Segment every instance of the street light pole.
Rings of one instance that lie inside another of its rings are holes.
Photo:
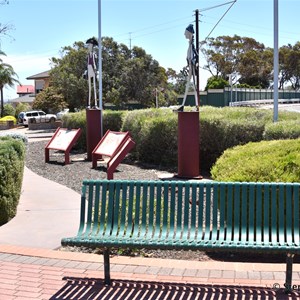
[[[98,0],[98,40],[99,54],[98,52],[99,62],[98,68],[99,74],[99,104],[100,114],[101,138],[103,135],[103,112],[102,93],[102,44],[101,25],[101,0]]]
[[[278,43],[278,0],[274,0],[274,59],[273,63],[274,73],[274,82],[273,87],[274,91],[273,95],[274,100],[274,104],[273,121],[276,122],[278,121],[278,80],[279,66],[278,68],[279,62]]]

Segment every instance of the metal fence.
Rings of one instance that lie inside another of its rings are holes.
[[[256,104],[261,104],[273,102],[273,90],[267,89],[259,89],[233,88],[231,90],[230,86],[229,88],[219,89],[211,89],[207,91],[200,92],[200,105],[208,105],[218,107],[245,105],[250,105],[251,101],[258,100],[262,101],[255,101]],[[300,102],[300,91],[290,90],[279,90],[279,96],[278,96],[282,103],[287,102]],[[186,106],[195,106],[195,101],[193,93],[187,95]],[[181,104],[183,99],[182,95],[178,97],[178,104]]]

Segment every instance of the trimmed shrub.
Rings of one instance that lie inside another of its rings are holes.
[[[22,141],[26,146],[28,143],[28,139],[26,135],[24,134],[19,133],[15,132],[0,132],[0,138],[3,137],[8,136],[14,139],[15,139]]]
[[[139,144],[137,145],[138,153],[138,159],[143,162],[154,164],[161,166],[173,166],[177,164],[177,118],[174,113],[166,118],[161,116],[143,122],[139,138]]]
[[[169,141],[177,140],[177,116],[169,109],[144,109],[140,110],[129,111],[126,115],[123,122],[122,131],[129,131],[133,139],[136,143],[136,147],[132,150],[131,154],[137,159],[146,163],[158,164],[156,165],[165,164],[170,161],[177,162],[177,157],[175,153],[177,153],[177,141],[175,146],[173,142],[167,148],[175,147],[167,151],[171,151],[173,156],[166,159],[160,157],[164,151],[166,151],[165,143],[162,139],[165,137],[166,132],[172,132],[172,136],[168,136]],[[176,116],[176,125],[172,119],[172,118]],[[154,131],[162,130],[162,134]],[[151,148],[151,154],[146,148]],[[156,124],[151,125],[152,121]],[[170,121],[170,125],[166,124]],[[174,128],[170,131],[173,126]]]
[[[264,137],[265,140],[269,140],[288,139],[293,139],[300,138],[300,116],[298,120],[294,120],[284,121],[273,123],[267,124],[265,128]]]
[[[0,226],[6,223],[16,215],[17,207],[19,200],[21,191],[24,167],[25,153],[25,146],[23,142],[19,140],[8,137],[0,137]]]
[[[70,129],[75,129],[82,128],[82,133],[75,146],[74,145],[74,149],[78,149],[86,151],[86,111],[82,109],[82,111],[74,113],[69,113],[64,115],[62,119],[63,121],[63,127]],[[113,131],[120,131],[122,125],[123,117],[125,113],[124,111],[115,111],[107,110],[103,112],[103,134],[109,129]]]
[[[205,107],[200,110],[200,161],[201,169],[208,172],[218,157],[220,157],[225,150],[232,147],[245,144],[251,141],[253,142],[262,140],[264,131],[265,123],[272,119],[272,115],[269,111],[252,109],[253,108],[234,108],[230,107],[223,108]]]
[[[118,111],[108,110],[104,110],[103,113],[103,133],[104,133],[108,130],[117,131],[121,131],[122,125],[123,123],[123,119],[127,112],[125,111]]]
[[[77,142],[74,146],[73,148],[75,149],[79,149],[85,151],[86,151],[86,112],[87,111],[83,110],[82,111],[74,113],[70,113],[63,115],[62,119],[64,128],[73,129],[77,129],[81,128],[82,132]]]
[[[212,179],[220,181],[235,181],[258,182],[300,182],[300,139],[293,140],[262,141],[257,143],[249,143],[243,146],[239,146],[226,150],[222,156],[217,161],[211,170]]]

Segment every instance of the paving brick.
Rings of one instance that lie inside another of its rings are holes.
[[[191,277],[196,276],[196,275],[198,271],[197,269],[185,269],[183,273],[183,276],[189,276]]]
[[[181,269],[175,268],[171,271],[170,275],[173,276],[183,276],[185,269]]]
[[[134,271],[136,274],[145,274],[148,268],[147,266],[137,266]]]
[[[232,270],[223,270],[222,273],[222,278],[227,278],[225,279],[231,278],[231,279],[235,277],[235,272]]]
[[[246,271],[235,271],[235,278],[245,279],[248,278],[248,272]]]
[[[145,274],[149,274],[151,275],[156,274],[160,274],[160,269],[162,268],[154,266],[150,266],[150,268],[149,266]]]
[[[274,280],[285,280],[285,272],[273,272]]]
[[[267,279],[270,280],[274,280],[273,272],[261,272],[261,279],[263,280]]]
[[[125,269],[126,266],[119,264],[113,264],[110,266],[110,270],[114,272],[120,272],[124,269]]]
[[[221,278],[222,276],[222,271],[220,270],[210,270],[209,274],[209,278]]]
[[[209,274],[209,270],[198,270],[197,275],[195,275],[199,278],[208,278]]]
[[[259,280],[261,279],[260,272],[256,271],[252,271],[248,273],[248,278],[250,279]]]
[[[160,269],[159,274],[160,275],[170,275],[173,269],[171,268],[164,267]]]
[[[20,297],[22,298],[22,296],[24,300],[26,299],[27,300],[27,298],[38,299],[38,298],[40,295],[40,293],[31,292],[23,291],[17,291],[15,295],[15,296]]]

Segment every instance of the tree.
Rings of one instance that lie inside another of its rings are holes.
[[[57,90],[53,87],[48,87],[36,95],[33,105],[33,109],[39,109],[43,110],[47,113],[56,113],[62,110],[68,106],[64,99],[63,95],[57,92]]]
[[[61,51],[61,58],[52,58],[51,60],[53,67],[50,73],[50,81],[49,85],[54,88],[55,92],[53,91],[46,96],[46,99],[50,94],[55,95],[62,95],[64,101],[71,111],[85,107],[88,94],[88,86],[87,81],[83,77],[84,72],[86,68],[87,49],[84,46],[84,42],[75,42],[73,46],[63,47]]]
[[[132,51],[125,44],[119,44],[109,37],[102,38],[102,76],[103,82],[102,87],[103,103],[112,103],[121,106],[132,100],[146,106],[155,106],[155,89],[164,90],[165,93],[160,95],[162,104],[164,95],[166,96],[166,102],[175,101],[176,97],[174,94],[173,85],[168,83],[168,76],[166,70],[143,49],[139,47],[133,47]],[[53,68],[50,73],[50,86],[56,89],[57,93],[61,94],[71,110],[85,107],[88,93],[87,81],[82,77],[87,66],[87,50],[82,42],[75,42],[72,47],[63,47],[61,54],[61,58],[52,58]],[[97,51],[97,46],[94,50]]]
[[[0,58],[0,91],[1,111],[1,117],[3,117],[4,109],[4,101],[3,90],[5,86],[13,87],[15,83],[21,84],[17,78],[14,78],[18,76],[17,75],[14,71],[13,67],[10,65],[2,62],[4,61]],[[5,53],[1,51],[0,50],[0,55],[5,55]]]
[[[211,76],[213,77],[208,78],[207,83],[205,88],[206,92],[208,89],[222,89],[227,86],[229,86],[229,82],[221,77],[215,76]]]
[[[220,77],[226,80],[228,79],[228,75],[234,72],[238,72],[240,75],[239,82],[253,86],[259,86],[265,88],[269,86],[272,72],[273,60],[273,54],[271,49],[265,48],[264,44],[257,42],[255,39],[247,37],[241,37],[235,34],[233,37],[227,36],[222,36],[215,38],[209,38],[208,40],[201,42],[201,51],[205,56],[207,63],[203,68],[207,70],[215,77]]]
[[[283,88],[284,83],[290,82],[292,86],[292,88],[296,90],[300,88],[300,42],[298,42],[293,46],[289,44],[286,46],[281,47],[279,52],[280,72],[281,77],[280,84]]]

